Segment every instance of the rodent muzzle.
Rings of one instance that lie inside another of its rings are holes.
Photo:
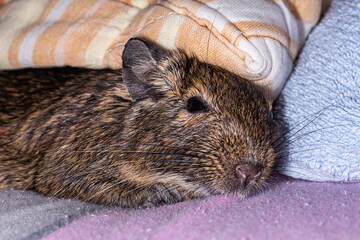
[[[254,182],[260,178],[263,171],[261,167],[256,165],[245,163],[247,164],[241,164],[237,165],[235,169],[237,178],[240,182],[242,184],[246,184],[252,182]]]

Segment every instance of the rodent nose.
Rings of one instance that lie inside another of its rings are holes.
[[[240,181],[241,183],[254,181],[260,178],[262,172],[262,168],[260,166],[249,164],[240,164],[238,165],[237,165],[235,170],[236,170],[237,177]]]

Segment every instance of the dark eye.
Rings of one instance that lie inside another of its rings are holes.
[[[274,116],[273,115],[273,111],[271,110],[269,114],[269,115],[272,120]]]
[[[186,106],[187,111],[191,113],[195,113],[206,112],[208,109],[206,105],[200,98],[196,97],[190,97],[192,98],[188,99]]]

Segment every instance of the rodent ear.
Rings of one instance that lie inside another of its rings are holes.
[[[122,58],[123,64],[123,80],[128,89],[131,97],[135,101],[145,98],[150,97],[155,101],[161,98],[161,93],[157,87],[152,82],[154,75],[158,69],[158,62],[169,54],[166,51],[156,45],[137,38],[132,38],[126,43],[125,48],[123,52]]]

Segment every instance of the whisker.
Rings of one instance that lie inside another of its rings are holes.
[[[316,119],[322,115],[327,110],[335,104],[333,103],[332,103],[316,112],[312,113],[307,116],[301,121],[297,123],[291,128],[287,131],[282,134],[286,135],[299,126],[303,123],[307,122],[308,120],[312,121],[310,123],[314,120]],[[315,119],[311,120],[310,120],[314,115],[315,117]],[[308,123],[307,124],[308,126]]]
[[[277,141],[282,140],[282,137],[287,135],[301,125],[301,124],[306,123],[306,124],[286,138],[290,138],[295,135],[299,132],[301,131],[316,120],[317,119],[324,114],[324,112],[332,106],[333,106],[333,104],[329,104],[329,105],[318,111],[314,113],[310,114],[304,119],[298,123],[293,126],[285,132],[283,133],[273,141],[272,140],[272,144],[276,144]],[[277,146],[279,145],[275,145],[275,149]],[[315,118],[312,118],[313,117]]]
[[[109,147],[126,146],[159,146],[159,144],[155,143],[125,143],[122,143],[118,144],[114,144],[106,145],[96,146],[88,148],[85,148],[77,151],[86,150],[91,150],[101,148]],[[186,149],[186,148],[179,146],[174,147],[172,146],[164,146],[168,148],[179,149]]]
[[[199,163],[193,163],[190,161],[172,160],[168,160],[170,161],[164,161],[159,163],[174,162],[176,162],[178,164],[185,163],[183,164],[188,164],[190,163],[192,165],[185,165],[179,166],[179,168],[184,169],[191,169],[195,167],[200,167],[203,165]],[[141,166],[149,166],[149,162],[153,162],[150,160],[146,160],[144,161],[150,161],[148,162],[144,162],[137,164],[136,163],[136,167]],[[121,165],[125,165],[129,163],[128,161],[124,162],[120,162],[119,164]],[[174,166],[163,166],[163,168],[169,168]],[[153,168],[149,169],[146,170],[153,170]],[[132,162],[136,162],[138,161],[134,161]]]
[[[174,156],[179,156],[188,157],[199,158],[199,156],[191,154],[172,153],[160,152],[154,152],[140,151],[116,150],[112,150],[94,151],[89,150],[91,151],[89,151],[76,150],[71,152],[75,152],[90,153],[111,153],[132,153],[149,154],[157,155]]]
[[[276,150],[280,151],[287,147],[291,144],[311,134],[328,129],[332,129],[334,128],[346,126],[351,124],[345,124],[343,125],[329,126],[316,129],[302,134],[298,136],[294,136],[296,135],[294,134],[290,137],[286,139],[285,140],[285,141],[277,145],[275,148],[280,147],[282,148]],[[284,144],[283,146],[281,145]]]
[[[312,149],[307,149],[294,152],[287,153],[286,155],[282,154],[278,156],[280,158],[277,158],[278,161],[283,160],[283,159],[288,157],[291,156],[301,153],[312,151],[321,150],[321,148],[310,148]]]
[[[295,171],[298,170],[302,170],[301,168],[291,167],[291,169],[287,168],[280,168],[282,167],[276,169],[279,171],[283,171],[286,172],[299,174],[303,175],[303,172],[299,171]],[[321,178],[324,176],[322,176],[316,172],[309,169],[306,169],[306,172],[312,175],[313,175],[317,176]]]

